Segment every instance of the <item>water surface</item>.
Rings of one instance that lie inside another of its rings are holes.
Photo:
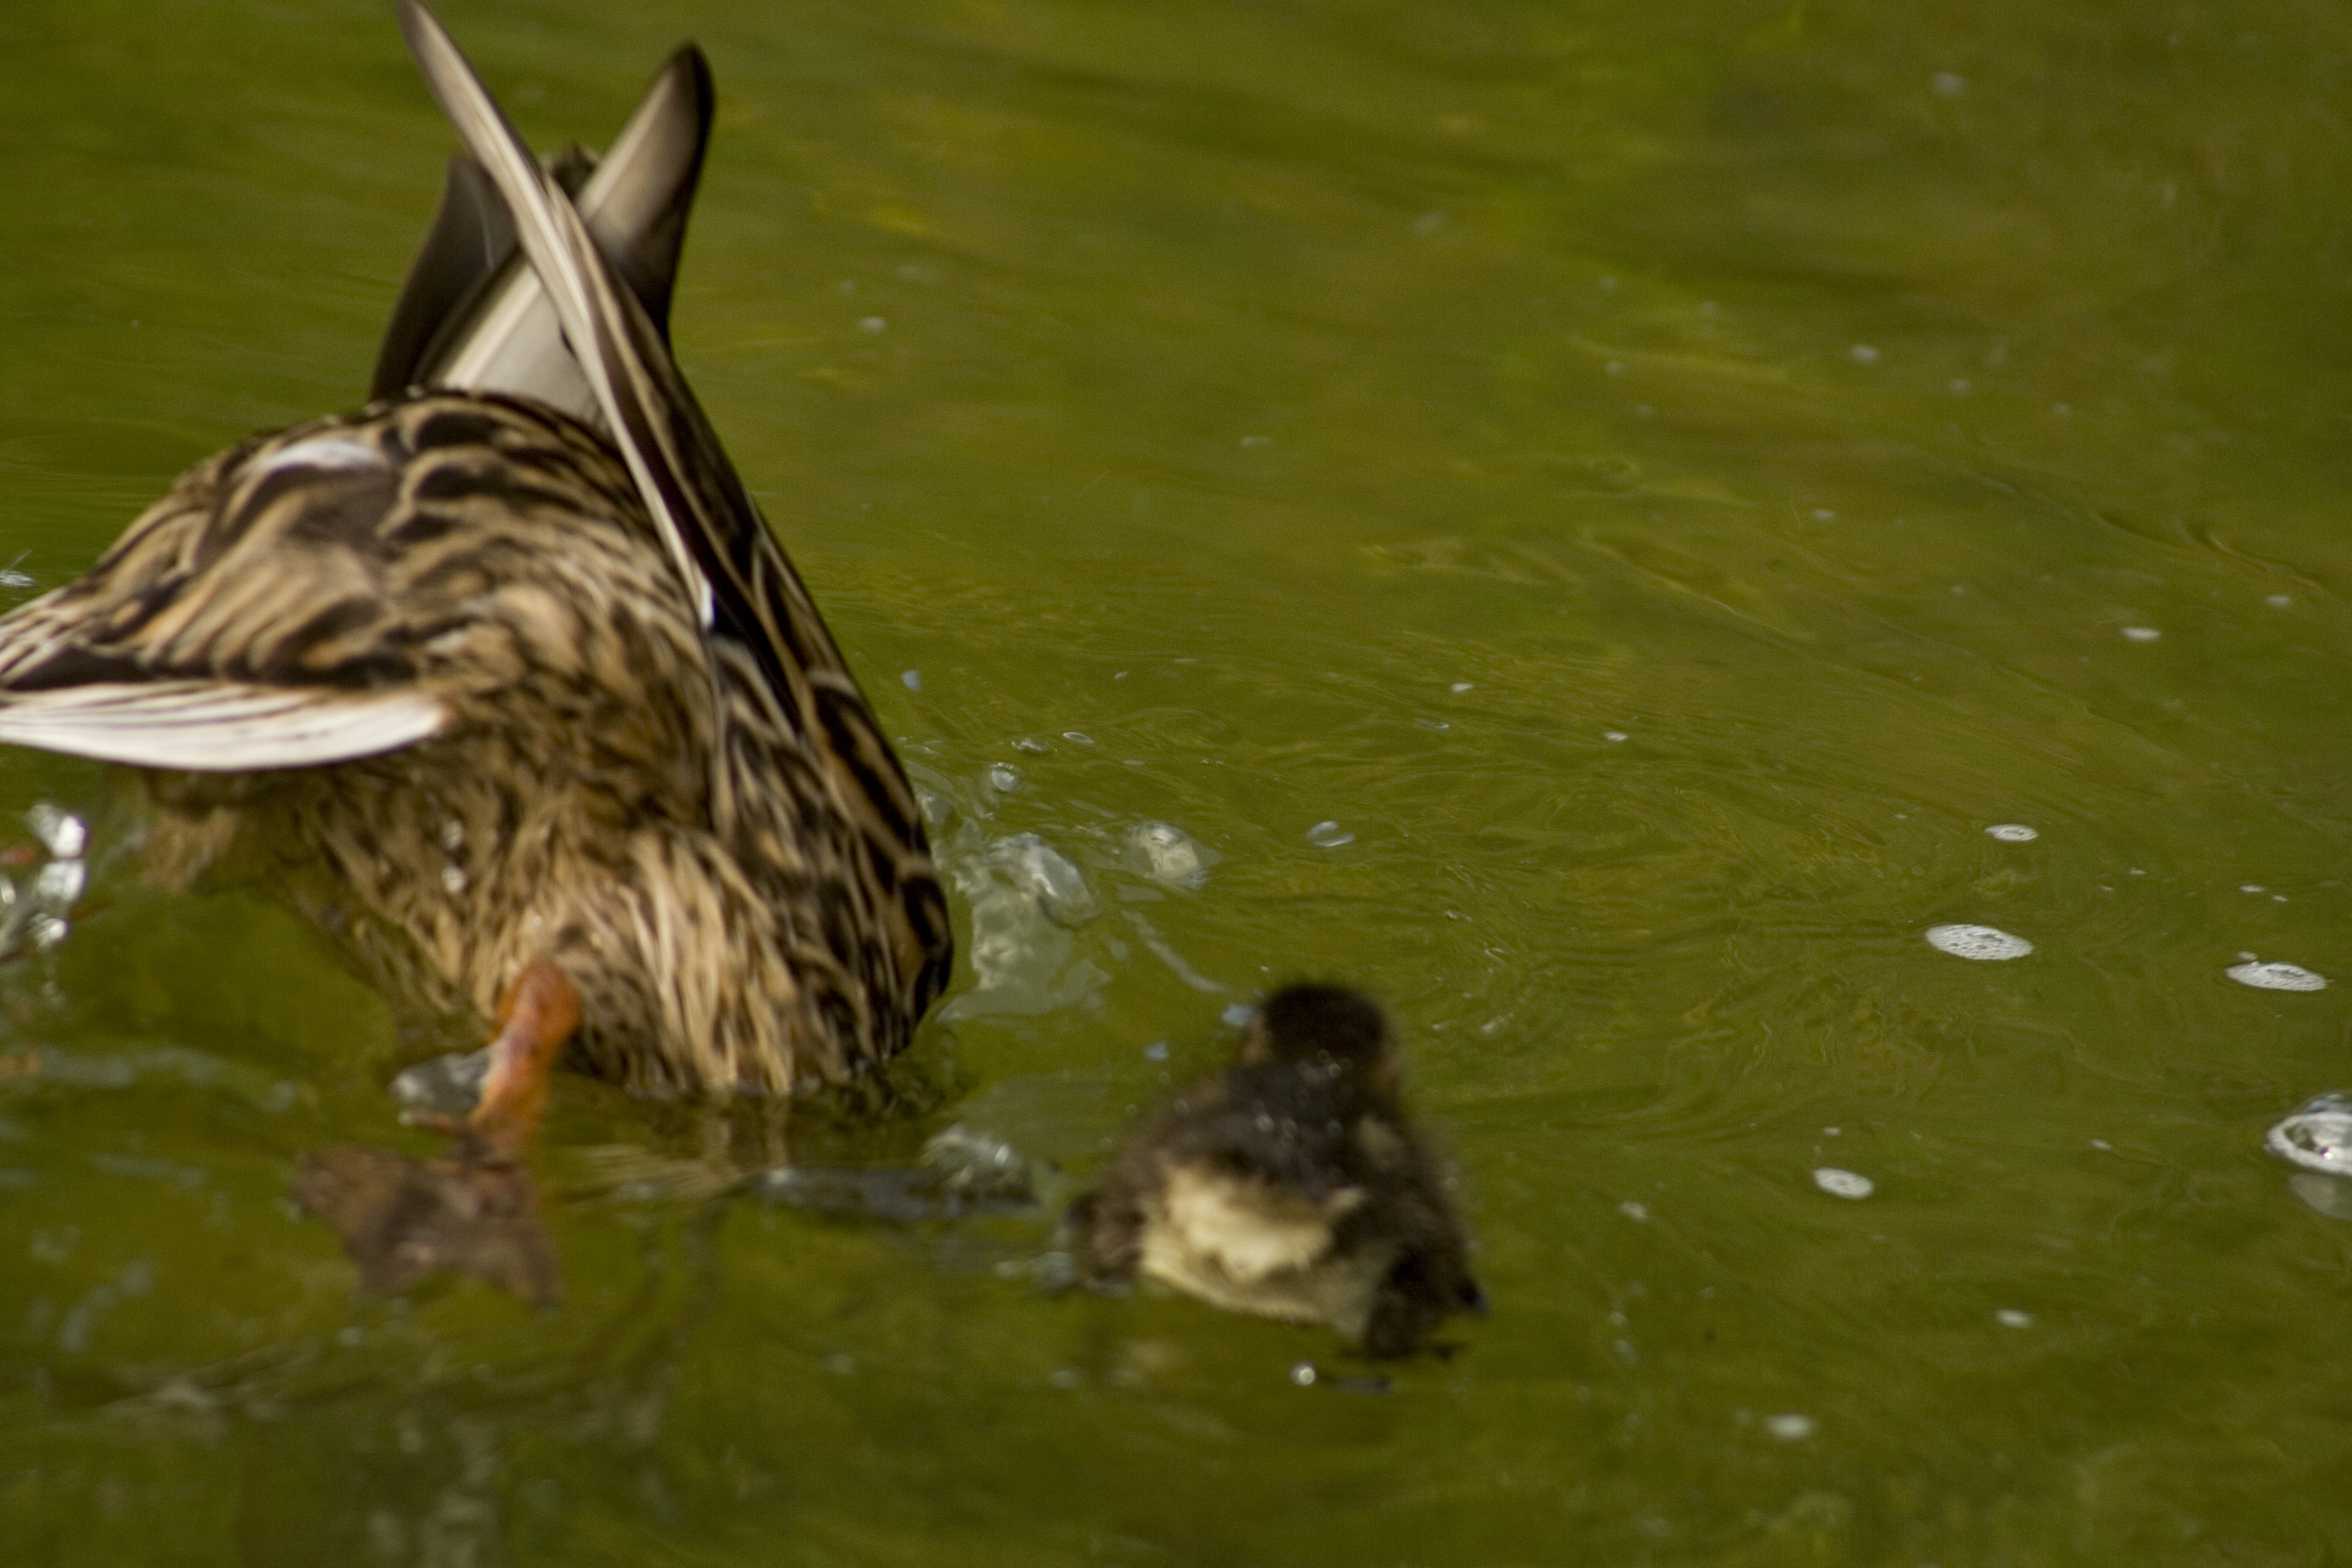
[[[1495,1311],[1370,1395],[1328,1337],[1166,1300],[1046,1300],[1028,1281],[1049,1217],[888,1228],[609,1178],[701,1159],[696,1119],[567,1081],[545,1162],[571,1296],[546,1317],[470,1285],[379,1303],[285,1194],[302,1150],[397,1139],[384,1080],[431,1047],[266,900],[151,893],[100,769],[0,753],[0,825],[48,800],[92,818],[94,885],[66,941],[0,977],[0,1535],[23,1562],[121,1563],[2321,1563],[2352,1556],[2348,1226],[2299,1202],[2263,1130],[2311,1096],[2351,1084],[2352,531],[2344,521],[2352,321],[2352,23],[2313,6],[1234,4],[452,4],[446,18],[536,141],[606,136],[669,47],[691,35],[710,52],[723,102],[678,300],[681,357],[934,804],[964,949],[955,992],[917,1047],[940,1103],[911,1123],[794,1128],[802,1151],[881,1163],[960,1119],[1084,1179],[1135,1110],[1232,1050],[1228,1009],[1297,974],[1368,984],[1407,1022],[1416,1098],[1460,1160]],[[11,169],[0,218],[0,556],[9,604],[75,575],[178,469],[249,431],[354,404],[451,142],[375,4],[16,5],[0,21]],[[1153,876],[1136,834],[1165,823],[1213,854],[1196,886]],[[1962,923],[2025,938],[2028,956],[1970,963],[1924,936]],[[1023,834],[1081,872],[1085,894],[1040,906]],[[2310,993],[2232,983],[2249,955],[2329,977]]]

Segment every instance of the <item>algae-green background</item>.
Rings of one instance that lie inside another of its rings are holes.
[[[2348,1083],[2352,817],[2352,18],[2304,4],[1203,4],[449,0],[444,16],[531,137],[603,139],[678,39],[709,50],[723,101],[677,306],[680,355],[943,817],[968,961],[919,1050],[956,1098],[922,1123],[823,1133],[827,1158],[890,1160],[959,1117],[1083,1176],[1136,1106],[1231,1049],[1223,1010],[1284,975],[1359,979],[1408,1022],[1417,1098],[1461,1161],[1495,1312],[1370,1397],[1289,1369],[1362,1370],[1325,1336],[1163,1300],[1044,1299],[1017,1273],[1051,1243],[1047,1218],[906,1230],[596,1187],[598,1150],[693,1153],[684,1120],[567,1081],[547,1154],[570,1300],[545,1318],[472,1286],[370,1302],[329,1235],[284,1202],[301,1150],[400,1138],[382,1084],[422,1044],[268,903],[154,895],[119,857],[61,949],[0,972],[0,1053],[40,1052],[0,1093],[0,1553],[33,1564],[2312,1564],[2352,1561],[2352,1229],[2295,1201],[2261,1132],[2306,1096]],[[0,13],[0,560],[47,587],[74,575],[179,468],[249,431],[354,404],[451,143],[378,4],[10,0]],[[1025,832],[1086,868],[1097,912],[1057,926],[992,868],[992,845]],[[128,834],[95,767],[1,754],[0,823],[47,798]],[[1196,891],[1155,887],[1120,847],[1142,821],[1174,823],[1221,857]],[[1919,936],[1942,921],[1992,922],[2039,944],[2011,965],[1947,958]],[[2311,995],[2244,990],[2221,973],[2245,951],[2334,976]],[[1816,1190],[1822,1164],[1873,1178],[1858,1204]]]

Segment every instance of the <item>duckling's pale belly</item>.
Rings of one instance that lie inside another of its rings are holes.
[[[1144,1275],[1223,1308],[1289,1321],[1326,1322],[1353,1339],[1363,1335],[1377,1288],[1398,1258],[1395,1246],[1375,1242],[1343,1251],[1337,1246],[1334,1226],[1365,1201],[1360,1189],[1342,1188],[1318,1202],[1286,1189],[1197,1164],[1171,1162],[1161,1184],[1145,1199],[1139,1268]]]

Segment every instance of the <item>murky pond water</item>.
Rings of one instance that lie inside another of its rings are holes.
[[[706,1126],[567,1080],[545,1163],[570,1297],[546,1316],[470,1284],[380,1303],[285,1195],[302,1150],[399,1139],[383,1084],[426,1043],[268,901],[148,892],[99,769],[0,753],[0,824],[48,801],[90,819],[89,887],[63,941],[0,970],[0,1541],[31,1563],[2325,1563],[2352,1556],[2352,1229],[2263,1146],[2270,1123],[2352,1079],[2352,522],[2351,22],[2315,5],[1916,5],[747,4],[690,0],[615,8],[449,0],[446,17],[534,139],[603,138],[678,38],[709,49],[723,108],[679,297],[681,355],[937,806],[964,952],[956,991],[919,1047],[940,1102],[915,1121],[792,1130],[830,1161],[888,1163],[959,1120],[1084,1179],[1137,1107],[1232,1050],[1228,1010],[1283,976],[1335,975],[1379,989],[1409,1025],[1415,1095],[1461,1163],[1495,1311],[1372,1394],[1328,1337],[1163,1299],[1047,1298],[1032,1282],[1047,1215],[892,1228],[697,1193]],[[0,13],[10,164],[0,216],[0,603],[74,575],[180,468],[249,430],[354,404],[451,142],[376,4],[36,4]]]

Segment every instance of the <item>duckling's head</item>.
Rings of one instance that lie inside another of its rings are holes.
[[[1250,1018],[1240,1056],[1244,1064],[1280,1062],[1359,1073],[1380,1093],[1394,1094],[1402,1073],[1394,1029],[1384,1009],[1368,995],[1346,987],[1322,984],[1297,984],[1282,988],[1265,1000]]]

